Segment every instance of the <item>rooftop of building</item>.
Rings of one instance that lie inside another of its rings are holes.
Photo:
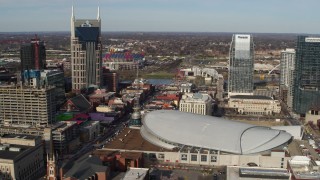
[[[272,97],[265,96],[259,95],[237,95],[229,97],[232,99],[232,98],[235,99],[251,99],[266,100],[273,100]]]
[[[170,151],[172,150],[165,149],[163,148],[150,143],[141,136],[140,131],[139,129],[124,128],[124,129],[120,131],[118,135],[112,138],[105,144],[104,149],[115,150],[127,150],[146,151],[157,151],[155,152],[162,151]]]
[[[73,121],[59,121],[52,125],[52,127],[51,127],[53,131],[60,131],[58,132],[64,131],[72,126],[77,124],[77,122]]]
[[[179,86],[184,87],[190,87],[194,84],[190,83],[183,83]]]
[[[5,134],[0,137],[1,138],[14,138],[23,139],[30,140],[34,139],[39,138],[39,136],[35,136],[23,134]]]
[[[50,75],[53,74],[59,74],[63,73],[63,71],[59,69],[49,69],[51,70],[46,69],[44,70],[42,70],[41,73],[45,73]]]
[[[307,180],[314,179],[320,179],[320,176],[319,167],[318,170],[315,170],[313,163],[311,163],[311,159],[309,157],[303,156],[293,156],[291,160],[287,161],[289,162],[290,169],[291,169],[293,174],[296,179],[309,179]],[[317,166],[316,163],[315,166]]]
[[[16,84],[0,84],[0,91],[1,89],[5,89],[18,90],[18,88],[20,93],[22,89],[25,92],[29,92],[27,91],[33,92],[35,91],[40,92],[44,92],[50,90],[55,89],[55,86],[46,86],[37,88],[37,87],[27,85],[20,83]]]
[[[90,127],[95,126],[101,123],[98,121],[87,121],[85,125],[84,124],[84,128],[92,128]]]
[[[122,152],[118,150],[111,151],[109,150],[101,149],[97,149],[93,154],[97,156],[114,156],[119,155],[123,158],[128,159],[140,159],[138,158],[142,157],[142,152]]]
[[[108,167],[103,165],[101,159],[100,161],[99,157],[88,155],[90,156],[86,156],[74,162],[71,162],[71,161],[68,163],[63,165],[62,168],[67,170],[67,171],[64,175],[64,177],[72,177],[78,179],[86,179],[89,177],[90,177],[98,172],[106,172],[108,168]]]
[[[206,102],[212,100],[212,99],[208,94],[194,93],[189,93],[184,95],[183,95],[181,100],[182,102],[185,101],[201,101]]]
[[[253,179],[285,179],[289,180],[290,176],[290,171],[289,173],[287,169],[274,168],[270,168],[252,167],[246,167],[232,166],[228,166],[227,169],[227,178],[230,179],[252,178]]]
[[[144,58],[144,54],[138,53],[132,53],[128,51],[124,52],[112,52],[105,54],[104,58],[106,59],[117,58],[129,60],[136,59],[140,59]]]
[[[99,93],[94,93],[89,95],[89,98],[98,98],[107,97],[108,98],[114,95],[116,93],[114,92],[103,92]]]
[[[180,94],[180,92],[178,91],[165,91],[163,92],[159,92],[161,93],[156,94],[156,96],[160,96],[171,95],[179,96]]]
[[[88,111],[91,107],[91,105],[89,101],[81,94],[78,95],[68,100],[69,101],[65,103],[63,107],[69,108],[67,107],[69,102],[70,102],[75,106],[77,107],[80,112]]]
[[[0,144],[0,159],[13,160],[21,154],[23,153],[27,150],[33,148],[33,146],[14,145],[10,144]]]
[[[320,102],[318,101],[314,103],[310,106],[309,110],[318,111],[320,111]],[[320,100],[320,99],[319,98],[319,100]]]
[[[295,49],[291,48],[285,48],[287,49],[280,51],[282,52],[291,53],[295,53]]]
[[[145,179],[148,173],[149,169],[147,168],[129,168],[127,172],[125,174],[123,178],[123,180],[141,180]]]

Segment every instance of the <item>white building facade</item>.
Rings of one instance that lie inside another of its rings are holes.
[[[238,96],[231,96],[228,102],[228,107],[236,109],[236,111],[240,114],[263,115],[271,115],[280,113],[281,109],[281,106],[279,101],[274,99],[270,97],[264,96],[237,95]]]
[[[287,96],[282,98],[286,98],[286,101],[289,108],[292,108],[293,106],[293,83],[294,79],[295,61],[295,49],[291,49],[287,48],[286,50],[282,51],[281,52],[280,72],[280,90],[284,88],[288,90],[287,92]]]
[[[212,115],[212,99],[208,94],[190,93],[185,93],[187,94],[183,95],[180,101],[179,106],[179,110],[184,112],[188,112],[197,114],[206,115]]]

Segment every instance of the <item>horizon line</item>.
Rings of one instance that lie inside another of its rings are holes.
[[[100,31],[103,33],[192,33],[197,34],[204,33],[208,33],[235,34],[279,34],[298,35],[296,34],[305,35],[320,35],[320,34],[312,33],[308,33],[290,32],[237,32],[225,31],[227,32],[215,31],[135,31],[126,30],[122,31]],[[34,33],[68,33],[71,31],[66,31],[55,30],[51,31],[13,31],[15,32],[0,31],[0,33],[9,34],[25,33],[29,34]]]

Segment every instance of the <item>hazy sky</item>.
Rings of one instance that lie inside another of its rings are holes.
[[[167,31],[200,32],[240,32],[293,33],[312,33],[319,34],[320,30],[320,0],[99,0],[74,0],[75,17],[84,19],[96,18],[97,12],[97,6],[100,5],[101,16],[102,20],[102,31]],[[72,0],[0,0],[0,32],[42,31],[70,31],[70,21]]]

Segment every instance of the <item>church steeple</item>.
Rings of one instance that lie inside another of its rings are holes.
[[[49,152],[47,152],[47,180],[57,180],[57,174],[58,176],[57,168],[57,164],[55,155],[54,150],[54,146],[52,136],[52,131],[50,128],[50,131]]]
[[[130,127],[141,127],[141,111],[140,107],[139,100],[140,99],[136,98],[134,100],[134,105],[133,110],[134,110],[131,116],[131,118],[129,124]]]

